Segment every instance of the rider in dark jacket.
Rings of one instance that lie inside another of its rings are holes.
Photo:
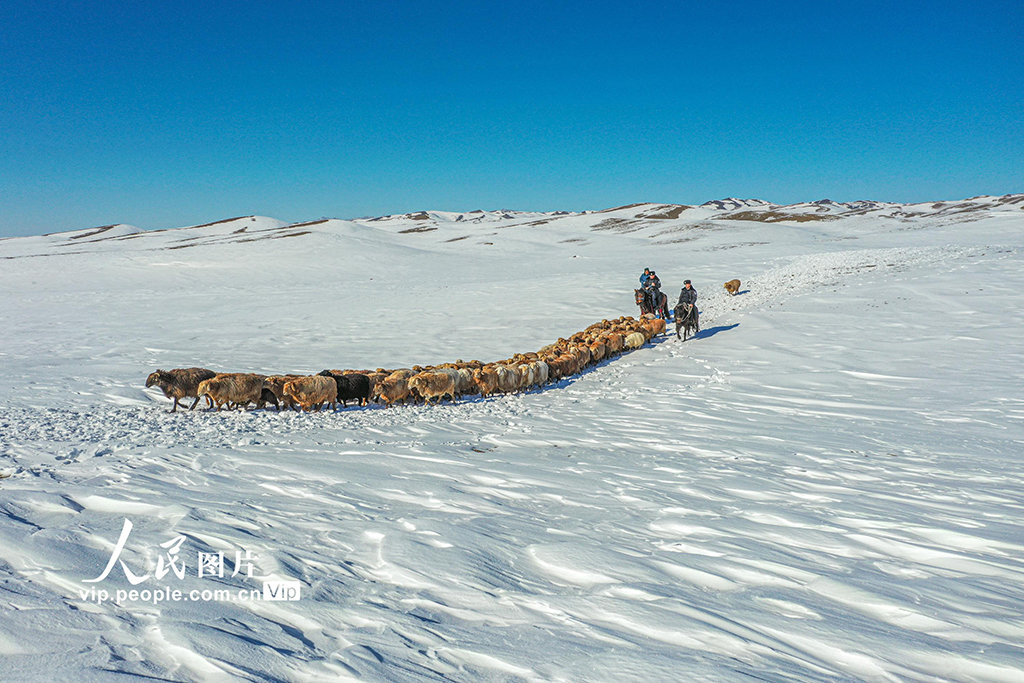
[[[660,293],[661,282],[655,271],[650,271],[649,276],[642,286],[651,305],[651,309],[657,311],[661,298],[661,291]]]
[[[677,306],[678,307],[683,304],[686,304],[691,306],[695,306],[697,299],[697,291],[693,288],[690,280],[685,280],[684,285],[681,291]]]
[[[676,317],[677,323],[689,315],[692,309],[697,331],[700,331],[699,320],[699,312],[696,306],[697,296],[697,292],[692,286],[691,281],[687,279],[680,293],[680,296],[676,306]]]

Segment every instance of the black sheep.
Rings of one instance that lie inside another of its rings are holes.
[[[329,370],[324,370],[317,374],[323,376],[332,377],[337,385],[337,400],[342,403],[343,407],[347,407],[347,400],[356,399],[359,405],[366,405],[370,396],[370,384],[369,379],[366,375],[357,373],[349,374],[343,374],[333,373]]]

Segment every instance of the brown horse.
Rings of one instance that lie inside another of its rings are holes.
[[[635,289],[635,302],[640,308],[641,315],[650,313],[667,320],[668,316],[668,296],[663,292],[658,292],[659,296],[659,300],[652,304],[651,299],[643,289]]]

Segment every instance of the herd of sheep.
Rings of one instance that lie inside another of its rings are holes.
[[[340,401],[343,407],[352,399],[362,406],[377,400],[388,407],[395,403],[438,402],[447,397],[454,401],[460,396],[519,392],[579,373],[591,364],[641,346],[654,336],[665,332],[665,320],[645,317],[639,320],[626,316],[611,320],[603,320],[567,338],[562,338],[534,353],[517,354],[506,360],[487,363],[460,360],[439,365],[392,370],[325,370],[315,375],[265,375],[250,373],[218,373],[202,368],[188,368],[154,372],[147,377],[146,387],[158,387],[174,402],[171,412],[175,412],[181,399],[194,398],[190,411],[205,396],[209,409],[232,409],[254,404],[259,409],[271,404],[280,409],[320,410],[325,404],[335,409]]]

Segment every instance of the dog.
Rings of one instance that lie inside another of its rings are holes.
[[[741,282],[737,279],[734,279],[727,282],[723,285],[728,292],[731,296],[735,296],[738,292],[741,286]]]

